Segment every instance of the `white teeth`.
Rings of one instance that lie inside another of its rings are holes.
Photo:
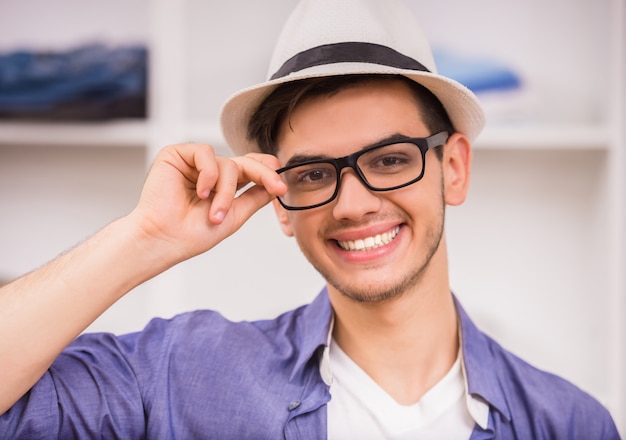
[[[388,244],[396,237],[399,232],[400,227],[399,226],[390,231],[361,239],[344,241],[338,241],[339,246],[344,250],[355,251],[366,251]]]

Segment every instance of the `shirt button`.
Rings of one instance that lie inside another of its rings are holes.
[[[294,410],[300,406],[301,402],[297,400],[296,400],[289,403],[288,408],[289,411],[293,411]]]

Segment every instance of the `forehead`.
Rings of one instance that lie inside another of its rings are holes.
[[[325,155],[331,157],[340,157],[394,135],[403,135],[407,137],[424,137],[430,134],[422,118],[418,102],[410,88],[403,81],[369,81],[349,86],[325,95],[317,95],[304,98],[294,108],[287,119],[280,124],[277,138],[277,155],[283,163],[295,154]]]

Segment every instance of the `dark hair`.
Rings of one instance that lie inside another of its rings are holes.
[[[277,154],[276,138],[281,125],[289,116],[296,106],[306,98],[321,96],[331,96],[346,88],[373,82],[379,82],[402,81],[408,85],[414,96],[421,116],[426,126],[432,134],[442,131],[447,131],[450,135],[455,131],[447,113],[439,100],[425,87],[406,77],[399,75],[362,74],[358,75],[345,75],[304,79],[279,85],[261,104],[254,113],[249,122],[247,133],[248,139],[256,142],[263,153]],[[441,148],[437,148],[437,156],[441,157]]]

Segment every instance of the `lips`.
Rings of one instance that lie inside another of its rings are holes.
[[[398,234],[400,230],[400,226],[396,226],[395,228],[387,232],[354,240],[341,241],[337,241],[338,245],[343,249],[347,251],[366,251],[383,246],[391,242]]]

